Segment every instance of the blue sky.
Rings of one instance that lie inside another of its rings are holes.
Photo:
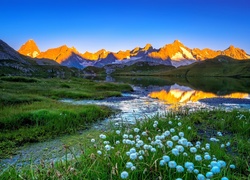
[[[156,0],[72,0],[68,1],[58,0],[1,0],[0,11],[0,20],[1,24],[0,33],[0,38],[6,42],[16,50],[29,39],[34,39],[41,50],[44,51],[49,48],[60,46],[64,44],[75,47],[81,52],[89,51],[94,52],[103,48],[112,51],[131,49],[137,46],[143,46],[147,43],[151,43],[154,47],[158,48],[170,43],[177,39],[190,48],[198,47],[203,48],[207,47],[213,49],[226,49],[230,44],[241,48],[250,53],[250,0]]]

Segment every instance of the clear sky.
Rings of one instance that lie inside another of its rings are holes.
[[[230,44],[243,49],[250,54],[250,0],[72,0],[68,1],[60,0],[1,0],[0,5],[0,38],[6,42],[16,50],[29,39],[34,39],[41,50],[44,51],[50,48],[60,46],[64,44],[75,47],[81,52],[89,51],[94,52],[103,48],[112,51],[131,49],[137,46],[144,46],[147,42],[158,48],[173,42],[176,39],[180,40],[183,44],[191,48],[197,47],[202,48],[206,47],[217,50],[225,50]]]

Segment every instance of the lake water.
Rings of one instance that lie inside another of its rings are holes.
[[[131,84],[133,86],[134,92],[130,93],[123,93],[121,97],[117,97],[100,100],[82,100],[76,101],[69,99],[63,99],[61,102],[77,104],[95,104],[108,106],[118,110],[117,114],[99,123],[95,124],[93,128],[101,129],[105,127],[110,121],[114,122],[123,122],[133,124],[138,120],[158,114],[163,114],[173,108],[180,107],[185,107],[190,111],[194,111],[198,109],[208,108],[212,109],[217,108],[233,109],[234,108],[250,110],[250,79],[217,78],[177,78],[155,77],[144,77],[111,77],[95,79],[96,80],[105,80]],[[55,152],[47,157],[47,161],[63,158],[62,147],[63,143],[59,138],[48,142],[35,144],[21,148],[17,155],[10,159],[0,160],[0,166],[5,168],[9,165],[14,164],[20,166],[26,163],[30,163],[30,158],[35,163],[40,162],[41,158],[46,159],[46,155],[51,151]],[[60,155],[56,154],[61,151]]]
[[[104,121],[100,126],[104,126],[107,121],[118,122],[124,122],[134,124],[136,120],[138,120],[153,116],[157,114],[161,115],[169,111],[171,108],[184,107],[189,109],[189,111],[193,111],[206,108],[210,109],[215,108],[220,108],[231,109],[235,108],[242,109],[250,109],[250,79],[220,78],[207,78],[203,79],[193,78],[179,78],[155,77],[147,77],[143,76],[137,77],[122,77],[100,77],[94,77],[94,80],[103,80],[113,82],[128,83],[133,86],[134,92],[130,93],[123,93],[122,97],[110,98],[103,100],[82,100],[76,101],[69,99],[62,100],[61,102],[77,104],[91,104],[104,105],[119,110],[120,112]]]

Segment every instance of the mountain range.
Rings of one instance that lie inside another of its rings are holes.
[[[0,40],[0,75],[19,75],[32,76],[53,77],[80,76],[100,74],[123,75],[148,75],[179,76],[183,77],[192,76],[223,76],[246,77],[250,77],[250,57],[244,50],[231,46],[225,50],[221,51],[216,51],[209,49],[203,49],[201,50],[197,48],[191,49],[183,45],[180,41],[176,40],[172,44],[168,44],[161,48],[157,49],[154,48],[149,44],[142,48],[137,47],[132,50],[113,52],[106,51],[105,49],[100,50],[95,53],[86,52],[81,54],[76,48],[72,47],[70,48],[65,45],[55,48],[49,49],[45,52],[41,52],[36,44],[33,40],[30,40],[26,43],[17,51],[15,50],[2,40]]]
[[[151,44],[146,44],[144,48],[137,47],[131,50],[128,50],[116,52],[112,52],[102,49],[94,53],[86,51],[85,53],[80,53],[76,48],[72,47],[71,48],[65,45],[55,48],[48,49],[44,52],[40,51],[34,40],[29,40],[24,44],[22,45],[18,52],[23,55],[33,58],[40,59],[49,59],[55,61],[63,66],[74,67],[82,69],[88,66],[102,67],[111,64],[120,64],[131,65],[138,62],[147,62],[155,64],[169,65],[177,67],[186,65],[191,64],[195,62],[201,61],[213,58],[220,55],[224,55],[240,60],[245,59],[249,59],[250,57],[244,50],[235,47],[231,45],[230,47],[224,50],[212,50],[207,48],[203,49],[195,48],[192,49],[187,47],[177,40],[158,49],[153,48]]]

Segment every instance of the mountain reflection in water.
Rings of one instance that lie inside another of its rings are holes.
[[[188,102],[196,102],[202,99],[211,98],[218,98],[216,97],[225,98],[230,98],[247,99],[249,98],[249,94],[245,93],[233,93],[226,95],[220,95],[220,96],[210,92],[205,92],[198,90],[193,90],[193,89],[182,86],[174,85],[173,87],[172,85],[169,91],[165,90],[155,91],[151,92],[148,96],[152,98],[157,98],[157,99],[165,101],[168,104],[177,104],[182,103],[184,104]]]

